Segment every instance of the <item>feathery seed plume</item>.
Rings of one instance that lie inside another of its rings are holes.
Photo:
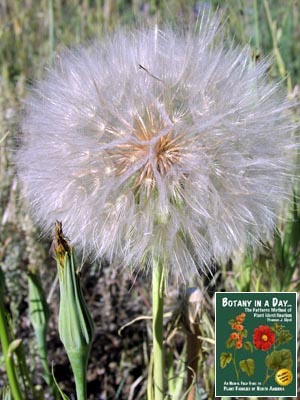
[[[26,103],[26,114],[23,121],[23,141],[17,156],[18,170],[35,217],[46,232],[50,232],[55,220],[62,220],[66,235],[87,254],[106,258],[110,261],[120,261],[130,267],[151,266],[154,255],[168,264],[170,274],[185,279],[201,269],[207,271],[213,260],[227,260],[235,250],[248,245],[255,245],[268,236],[276,225],[276,216],[282,202],[289,197],[293,171],[294,127],[289,115],[289,105],[277,85],[269,83],[266,74],[268,63],[263,61],[256,65],[252,63],[249,49],[239,49],[227,45],[218,17],[203,17],[196,32],[168,28],[160,30],[156,28],[141,29],[131,32],[122,29],[89,47],[82,47],[61,53],[43,81],[37,83]]]

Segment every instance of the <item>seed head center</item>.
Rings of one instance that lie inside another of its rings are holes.
[[[166,124],[162,122],[160,118],[155,118],[148,110],[143,119],[139,116],[135,119],[132,133],[128,142],[117,146],[117,147],[111,154],[114,164],[116,174],[120,176],[132,170],[132,175],[134,175],[134,186],[138,188],[145,187],[148,194],[156,185],[156,179],[158,176],[165,177],[173,166],[180,162],[181,154],[182,136],[175,133],[173,129],[168,130]],[[167,132],[161,136],[162,130]]]

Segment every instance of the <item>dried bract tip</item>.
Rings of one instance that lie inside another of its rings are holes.
[[[62,226],[62,222],[58,221],[55,222],[54,235],[53,244],[52,246],[54,250],[54,252],[55,258],[61,267],[62,268],[64,268],[66,253],[70,253],[70,246],[67,239],[66,238],[63,233]]]

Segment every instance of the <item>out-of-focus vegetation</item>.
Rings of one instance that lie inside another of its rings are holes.
[[[1,0],[0,8],[0,266],[4,274],[5,292],[4,299],[12,338],[19,339],[15,351],[15,360],[21,369],[26,357],[30,378],[25,381],[25,398],[29,398],[33,386],[37,398],[51,398],[50,390],[45,387],[43,372],[28,315],[28,272],[39,271],[51,310],[47,339],[49,362],[53,362],[55,377],[69,396],[73,391],[68,364],[57,334],[58,297],[55,265],[49,252],[50,240],[41,237],[26,211],[26,206],[20,195],[13,159],[19,136],[18,122],[22,113],[22,103],[28,85],[43,74],[43,69],[61,48],[96,38],[120,25],[130,26],[177,21],[181,24],[190,23],[203,11],[216,10],[224,16],[229,33],[236,43],[250,45],[253,51],[253,60],[272,54],[270,79],[282,80],[289,97],[298,102],[300,77],[300,0],[247,0],[207,1],[177,0],[164,1],[154,0],[85,0],[81,1],[47,0]],[[89,399],[141,399],[146,397],[147,366],[149,362],[149,338],[150,324],[143,320],[127,327],[118,335],[120,327],[139,315],[150,315],[149,288],[151,284],[148,277],[139,277],[133,284],[126,272],[118,273],[105,266],[101,269],[94,265],[82,271],[86,296],[96,324],[96,335],[89,367],[88,384]],[[199,399],[214,399],[214,359],[213,294],[215,290],[240,291],[300,291],[299,262],[300,225],[298,191],[295,184],[295,195],[291,201],[289,218],[281,218],[276,236],[256,254],[237,255],[231,263],[218,268],[213,279],[204,278],[199,284],[205,294],[200,335],[204,337],[201,349],[201,372],[197,382]],[[183,326],[173,309],[180,307],[175,290],[170,289],[168,304],[170,312],[165,316],[168,326],[166,340],[169,362],[169,374],[184,375],[184,364],[180,362],[183,342]],[[9,399],[6,389],[7,382],[3,357],[0,352],[0,397]],[[174,399],[181,389],[170,381],[169,390]],[[299,120],[299,106],[295,106],[294,119]]]

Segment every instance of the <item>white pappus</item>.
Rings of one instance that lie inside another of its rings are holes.
[[[177,279],[189,280],[200,268],[207,273],[214,260],[227,260],[236,249],[257,244],[274,230],[280,205],[290,197],[296,145],[292,134],[294,125],[289,114],[290,105],[277,85],[269,82],[267,74],[268,63],[263,61],[255,65],[252,61],[249,49],[240,49],[226,43],[218,18],[203,18],[196,30],[146,28],[130,32],[122,29],[91,45],[69,50],[58,56],[54,66],[50,67],[44,80],[37,82],[26,102],[26,109],[22,125],[23,137],[17,156],[18,172],[34,216],[46,233],[52,231],[55,220],[62,220],[66,236],[87,254],[135,268],[152,266],[152,256],[161,259],[168,265],[168,273]]]

